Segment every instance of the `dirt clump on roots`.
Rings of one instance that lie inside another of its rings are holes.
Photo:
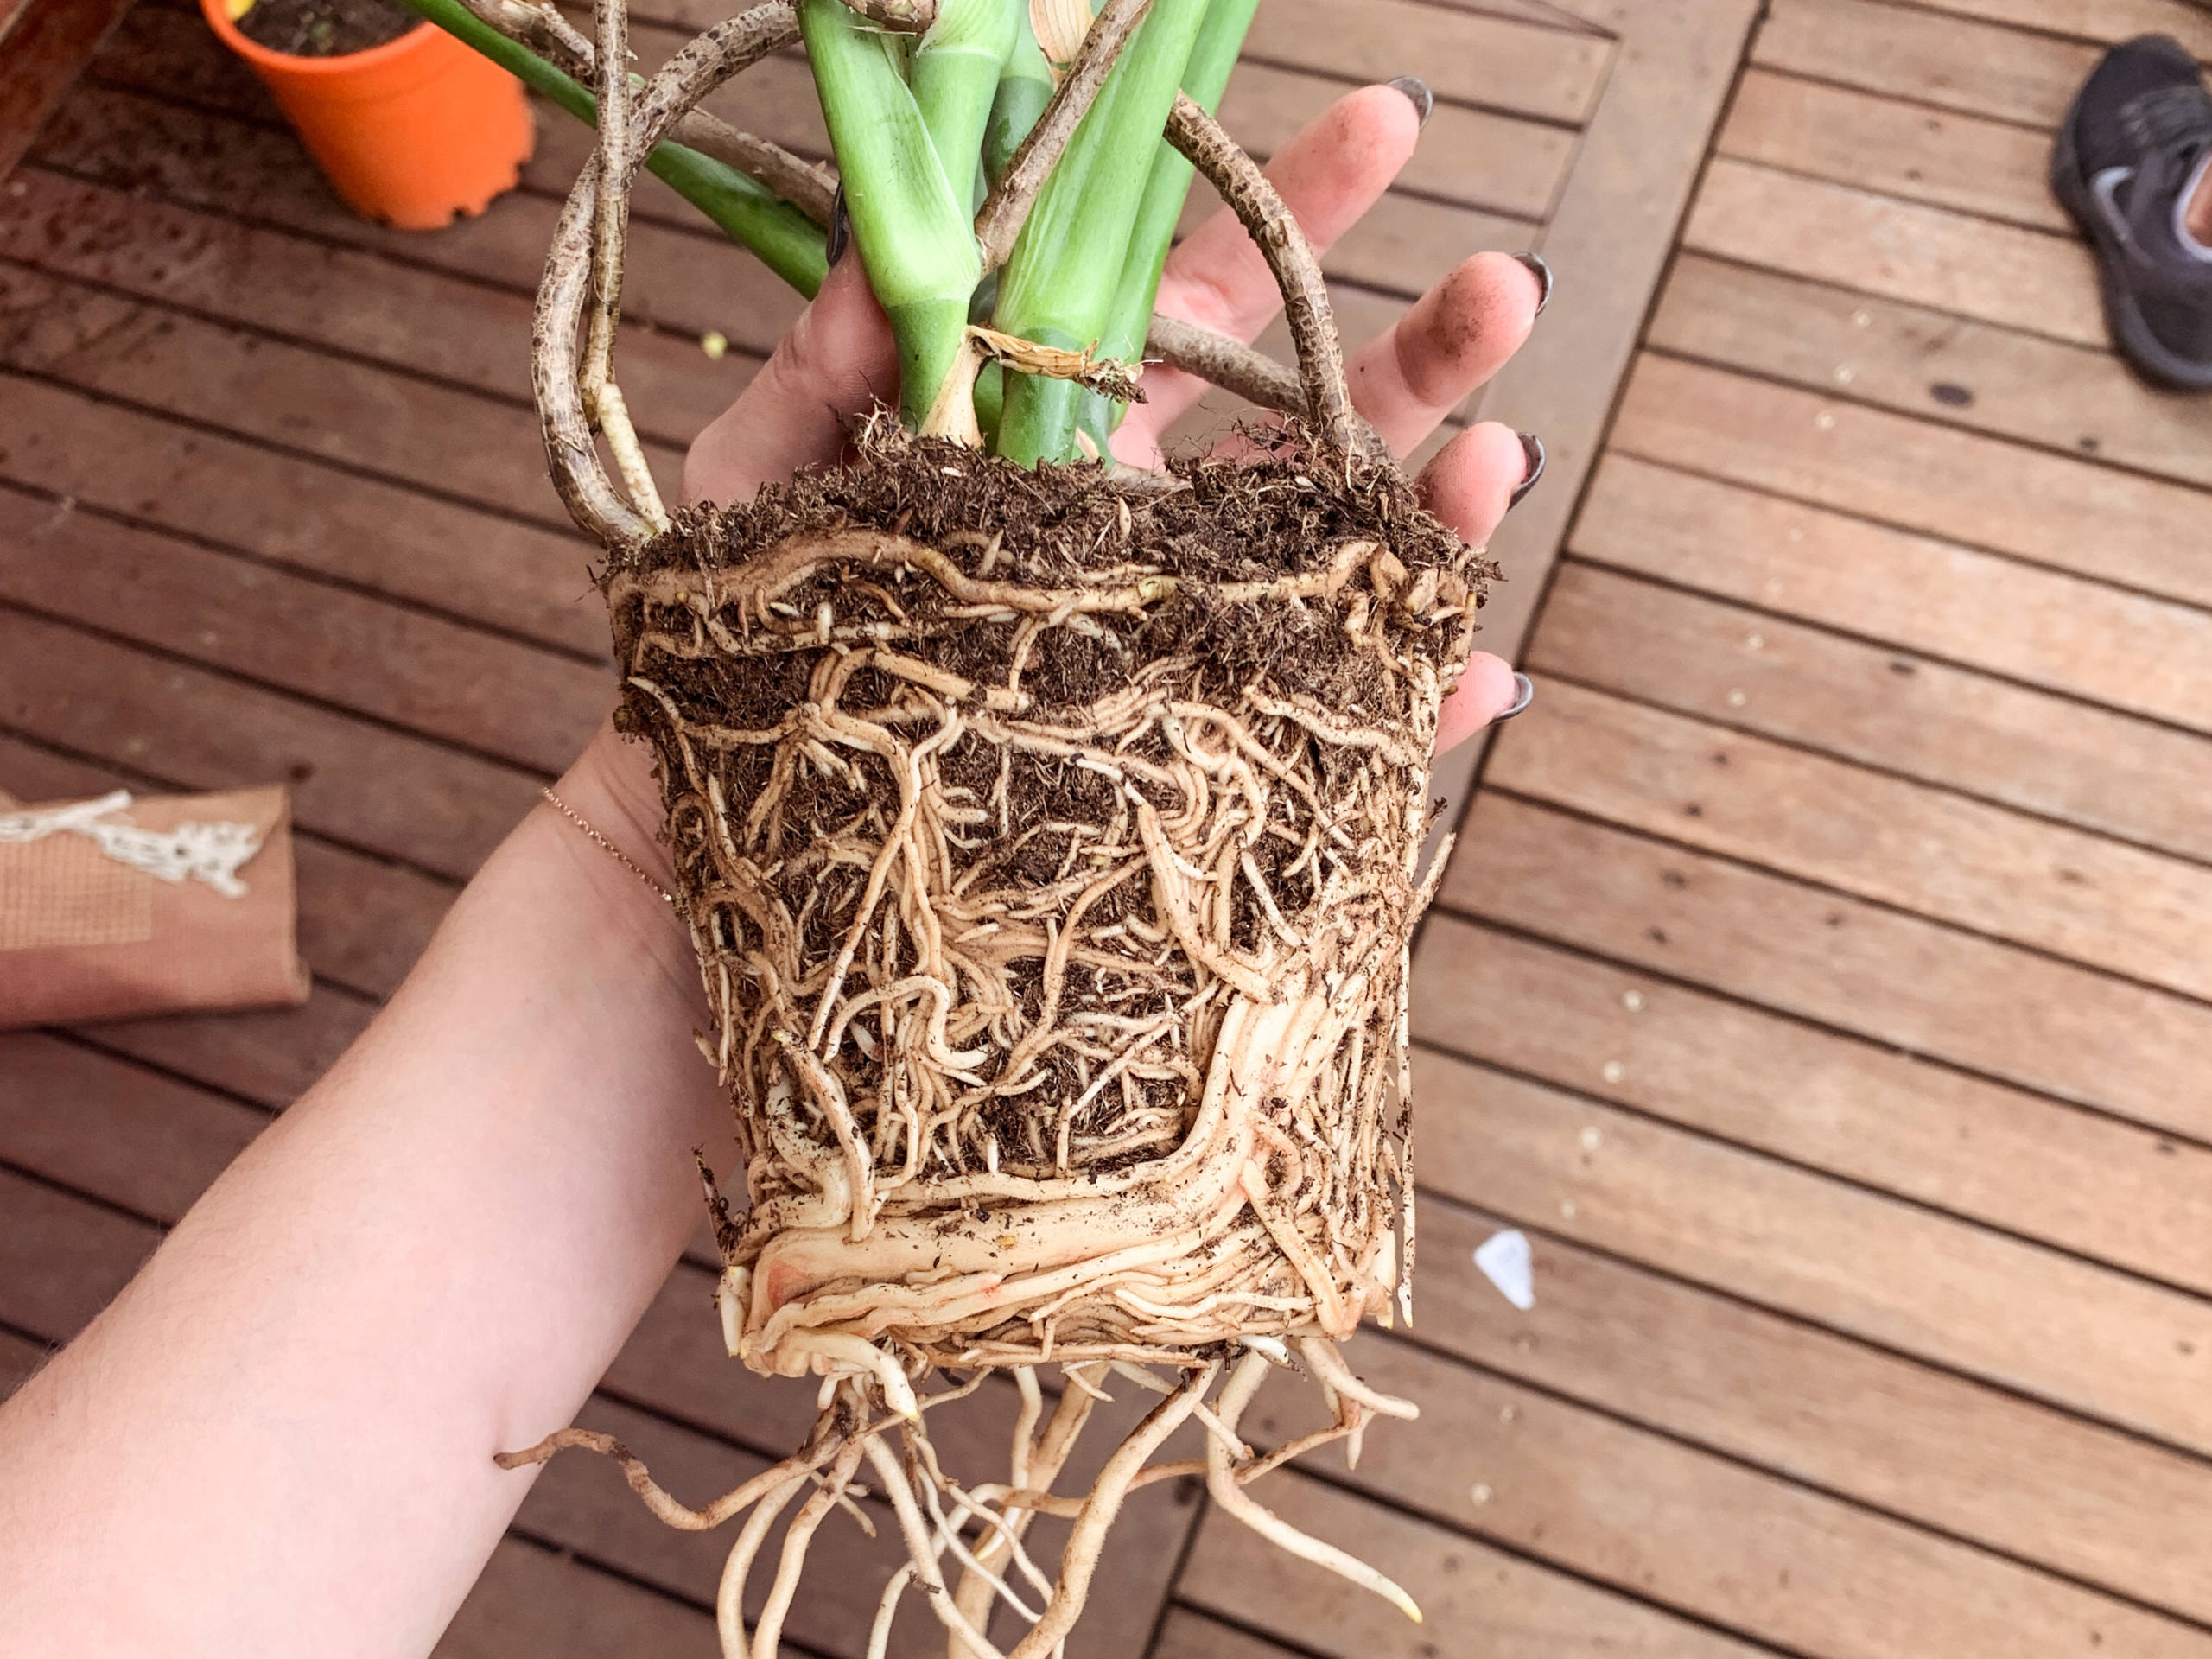
[[[682,512],[666,534],[612,555],[603,575],[626,687],[619,721],[656,749],[680,887],[715,1014],[702,1043],[733,1097],[751,1205],[724,1230],[723,1313],[733,1351],[768,1373],[874,1368],[891,1391],[928,1370],[1103,1359],[1183,1365],[1252,1336],[1349,1335],[1364,1312],[1389,1318],[1406,1257],[1405,969],[1438,704],[1465,658],[1490,563],[1422,509],[1396,469],[1332,458],[1286,430],[1258,454],[1177,464],[1171,487],[1128,486],[1098,466],[1028,469],[876,422],[861,434],[856,459],[729,507]]]

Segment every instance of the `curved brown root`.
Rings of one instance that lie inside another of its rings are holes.
[[[645,1463],[618,1439],[607,1433],[571,1427],[556,1432],[526,1451],[495,1454],[494,1462],[500,1468],[510,1471],[543,1463],[561,1449],[586,1449],[612,1459],[621,1467],[626,1481],[657,1516],[671,1527],[686,1530],[711,1530],[757,1503],[762,1497],[787,1482],[804,1479],[817,1460],[802,1457],[786,1460],[748,1481],[702,1509],[693,1509],[672,1497],[652,1478]]]

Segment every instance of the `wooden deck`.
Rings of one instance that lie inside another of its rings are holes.
[[[1354,339],[1468,250],[1541,245],[1560,271],[1556,302],[1479,411],[1544,434],[1553,471],[1496,539],[1510,573],[1485,643],[1520,653],[1541,687],[1536,706],[1451,779],[1473,803],[1417,969],[1423,1208],[1418,1325],[1358,1344],[1367,1374],[1423,1402],[1424,1421],[1377,1430],[1356,1474],[1329,1458],[1270,1482],[1273,1505],[1388,1566],[1429,1612],[1414,1628],[1163,1487],[1132,1507],[1077,1659],[1448,1659],[2212,1656],[2212,403],[2148,393],[2104,350],[2089,264],[2042,186],[2049,130],[2103,41],[2158,28],[2212,58],[2212,15],[2176,0],[1268,0],[1225,116],[1262,150],[1348,82],[1418,70],[1440,101],[1405,184],[1329,261]],[[0,194],[0,786],[22,798],[290,779],[314,999],[298,1012],[0,1038],[0,1393],[92,1316],[209,1179],[338,1053],[404,974],[457,887],[597,721],[610,686],[585,557],[544,480],[525,372],[527,302],[582,136],[550,120],[526,188],[480,219],[428,238],[377,232],[333,203],[260,94],[178,0],[141,0]],[[605,1466],[556,1462],[439,1651],[448,1659],[709,1655],[716,1541],[662,1530]],[[640,206],[624,380],[658,465],[741,385],[796,303],[663,194]],[[723,1359],[692,1262],[679,1269],[589,1408],[689,1494],[721,1489],[793,1440],[792,1402]],[[793,1652],[856,1656],[887,1556],[841,1528],[791,1624]],[[726,100],[797,148],[821,148],[803,68],[772,62]],[[1472,1248],[1507,1224],[1535,1242],[1536,1306],[1517,1314],[1471,1266]],[[714,7],[654,0],[639,51],[663,54]],[[1000,1428],[988,1399],[971,1424],[979,1460]]]

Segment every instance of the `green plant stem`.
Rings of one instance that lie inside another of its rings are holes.
[[[838,166],[856,248],[875,294],[891,321],[901,361],[901,418],[911,427],[921,423],[962,352],[970,298],[981,274],[981,262],[965,202],[968,168],[962,168],[963,188],[956,194],[901,71],[893,39],[870,26],[839,0],[799,0],[799,22]]]
[[[1115,295],[1111,315],[1099,342],[1100,355],[1134,362],[1142,353],[1164,270],[1195,174],[1192,164],[1163,139],[1157,144]],[[1211,0],[1183,74],[1182,90],[1210,113],[1216,112],[1257,8],[1258,0]],[[1086,391],[1081,399],[1081,425],[1102,446],[1128,406]]]
[[[910,76],[912,94],[949,181],[970,181],[969,212],[981,201],[972,187],[981,177],[979,160],[1002,72],[1018,36],[1018,21],[1027,14],[1026,0],[946,0],[936,22],[912,51]]]
[[[1016,33],[998,83],[983,142],[982,156],[987,181],[995,185],[1050,101],[1056,84],[1031,25],[1027,4],[1019,6]]]
[[[1116,294],[1162,130],[1207,11],[1207,0],[1155,0],[1039,196],[1002,275],[995,326],[1024,339],[1078,352],[1097,345],[1114,314]],[[998,451],[1026,465],[1073,458],[1080,388],[1068,381],[1009,374],[998,440]]]
[[[774,273],[810,299],[827,274],[823,232],[798,211],[750,177],[687,147],[664,140],[646,158],[645,165],[740,244],[756,254]],[[515,74],[528,86],[588,124],[595,124],[595,96],[562,70],[486,24],[453,0],[403,0],[410,9]]]

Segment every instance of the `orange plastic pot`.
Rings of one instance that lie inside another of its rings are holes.
[[[363,216],[410,230],[439,229],[459,213],[476,214],[516,182],[534,147],[535,128],[523,87],[511,74],[435,26],[425,22],[395,41],[357,53],[321,59],[276,53],[245,36],[226,15],[224,0],[200,0],[208,25],[263,79],[340,197]]]

